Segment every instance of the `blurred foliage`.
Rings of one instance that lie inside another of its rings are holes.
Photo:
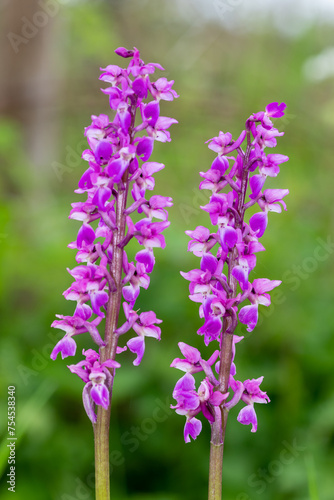
[[[161,62],[169,79],[173,78],[180,98],[172,103],[163,103],[162,113],[177,118],[180,124],[172,127],[172,143],[155,145],[154,160],[166,163],[166,170],[157,174],[156,193],[174,197],[165,251],[156,251],[157,264],[148,291],[142,291],[138,304],[142,310],[153,310],[164,320],[161,343],[148,339],[146,353],[140,368],[132,366],[132,354],[124,354],[115,384],[111,428],[113,499],[193,500],[206,497],[210,432],[208,423],[196,442],[185,445],[183,441],[183,418],[168,410],[173,387],[180,374],[168,367],[173,358],[179,355],[177,342],[182,340],[209,352],[196,332],[201,323],[197,305],[188,300],[188,283],[178,273],[198,266],[198,260],[186,252],[187,240],[184,231],[210,221],[199,209],[209,195],[198,191],[199,172],[208,169],[214,156],[203,143],[223,129],[237,136],[246,118],[273,101],[286,101],[288,117],[277,121],[277,127],[287,133],[279,141],[277,152],[291,156],[289,164],[283,164],[278,179],[270,179],[270,187],[289,188],[288,211],[281,215],[271,214],[269,227],[263,239],[267,251],[260,255],[253,276],[284,280],[279,290],[272,295],[273,306],[262,312],[260,324],[251,336],[239,325],[238,332],[247,338],[238,345],[236,361],[240,380],[264,375],[263,389],[271,396],[270,406],[258,405],[259,430],[255,435],[236,421],[238,408],[233,409],[229,418],[224,458],[224,498],[228,500],[305,500],[332,500],[334,487],[334,383],[333,248],[321,242],[333,241],[333,78],[314,84],[305,80],[302,69],[306,59],[333,44],[332,28],[317,24],[295,38],[284,38],[267,28],[252,34],[223,30],[217,25],[190,26],[171,8],[162,9],[160,2],[119,2],[87,2],[62,5],[58,20],[63,23],[62,58],[67,74],[62,84],[59,156],[45,166],[51,182],[42,186],[35,182],[17,124],[7,120],[0,121],[2,178],[0,202],[1,328],[0,346],[1,398],[0,438],[6,439],[6,385],[17,386],[17,407],[20,438],[17,444],[17,499],[93,500],[93,431],[81,405],[82,382],[67,370],[65,361],[50,362],[49,354],[59,334],[50,330],[55,313],[71,314],[74,306],[61,296],[71,281],[64,268],[75,266],[74,253],[66,245],[76,237],[77,223],[67,219],[70,203],[80,198],[72,193],[85,166],[79,158],[84,145],[83,128],[89,124],[90,115],[109,111],[107,100],[99,90],[99,67],[118,62],[112,50],[118,46],[139,47],[145,61]],[[78,340],[78,354],[88,344],[86,338]],[[3,483],[1,499],[12,498]],[[281,459],[289,449],[289,461]]]

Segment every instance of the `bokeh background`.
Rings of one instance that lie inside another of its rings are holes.
[[[0,437],[1,499],[13,498],[7,490],[6,405],[7,385],[16,385],[17,403],[16,496],[17,500],[93,500],[93,433],[81,403],[82,382],[67,370],[65,361],[52,362],[48,355],[61,334],[49,328],[55,313],[72,314],[73,305],[61,296],[72,281],[65,268],[75,266],[75,253],[66,246],[77,237],[78,223],[67,219],[71,202],[81,199],[73,192],[85,167],[80,155],[86,144],[82,133],[92,114],[108,113],[108,101],[100,91],[99,67],[121,63],[113,51],[117,46],[138,47],[145,61],[162,63],[181,97],[172,103],[163,103],[163,114],[177,118],[180,124],[173,126],[171,144],[156,143],[153,160],[166,163],[166,169],[156,175],[156,193],[174,198],[165,251],[158,251],[150,288],[140,294],[139,304],[143,311],[153,309],[164,324],[161,343],[148,339],[145,357],[139,369],[132,365],[133,355],[124,353],[115,384],[111,428],[113,499],[160,500],[197,500],[206,498],[210,431],[207,422],[199,439],[185,446],[182,435],[184,419],[168,410],[174,385],[180,373],[168,367],[173,358],[179,355],[177,342],[182,340],[209,352],[196,332],[201,323],[197,306],[188,299],[188,284],[178,273],[198,266],[198,260],[186,252],[188,238],[183,232],[210,221],[199,209],[209,195],[198,191],[199,172],[208,169],[214,156],[203,143],[223,129],[237,136],[247,117],[273,101],[287,102],[287,116],[275,123],[285,134],[276,151],[290,156],[290,163],[282,165],[280,176],[269,181],[270,187],[289,188],[288,212],[272,215],[263,242],[267,250],[260,255],[253,276],[284,280],[272,297],[273,307],[262,312],[258,328],[238,345],[236,361],[240,380],[264,375],[263,389],[270,395],[271,405],[257,405],[259,428],[256,434],[236,422],[239,406],[230,412],[225,449],[224,494],[225,500],[332,500],[334,496],[334,314],[333,178],[334,122],[334,4],[329,1],[213,0],[88,0],[1,0],[0,151],[0,264],[1,268],[0,343]],[[87,338],[79,340],[78,354],[87,345]],[[238,335],[246,334],[239,324]]]

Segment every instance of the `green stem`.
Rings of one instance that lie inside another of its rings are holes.
[[[221,500],[222,496],[222,479],[223,457],[225,435],[228,412],[225,408],[216,410],[216,419],[212,426],[210,449],[210,458],[209,481],[209,489],[208,500]]]
[[[210,445],[210,462],[209,485],[209,489],[208,500],[221,500],[222,482],[222,474],[221,474],[223,463],[223,443],[216,445],[211,442]]]
[[[222,482],[223,453],[224,446],[223,427],[223,415],[220,409],[216,409],[215,414],[215,422],[212,423],[211,430],[210,455],[209,478],[209,485],[208,500],[221,500]]]
[[[96,500],[110,500],[110,488],[109,455],[109,433],[110,411],[110,405],[108,410],[103,409],[100,405],[97,409],[97,421],[94,427],[95,455],[95,484]]]

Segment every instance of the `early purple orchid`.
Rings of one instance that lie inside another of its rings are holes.
[[[197,438],[203,426],[197,416],[201,413],[210,422],[212,430],[210,464],[209,499],[218,499],[221,494],[221,478],[217,472],[217,464],[222,467],[222,456],[227,416],[230,409],[240,401],[246,403],[237,416],[238,422],[245,425],[251,424],[253,433],[257,430],[257,417],[253,404],[270,402],[269,397],[260,388],[263,377],[242,382],[236,379],[235,344],[244,338],[234,334],[239,320],[251,333],[258,321],[258,309],[260,305],[270,306],[270,292],[282,282],[263,278],[251,279],[251,271],[256,267],[257,253],[266,250],[259,241],[267,229],[269,212],[280,213],[287,208],[283,199],[289,193],[288,189],[263,189],[267,177],[277,177],[281,164],[289,160],[286,156],[273,153],[266,155],[265,147],[274,148],[277,144],[277,137],[284,135],[274,127],[272,119],[282,117],[286,106],[276,102],[268,105],[264,111],[251,115],[246,122],[245,128],[234,142],[230,133],[221,133],[208,141],[210,149],[218,154],[207,172],[201,172],[200,189],[206,189],[212,192],[209,202],[200,208],[208,213],[214,230],[201,226],[185,233],[191,238],[187,248],[201,259],[199,268],[181,274],[189,283],[190,300],[199,303],[199,316],[204,320],[197,333],[204,336],[205,346],[217,341],[219,349],[215,351],[208,362],[204,362],[198,349],[182,343],[178,344],[185,359],[176,358],[170,365],[187,373],[176,384],[173,395],[177,403],[173,408],[179,413],[186,416],[184,436],[186,442]],[[246,210],[256,204],[260,209],[246,221],[245,216]],[[197,392],[194,375],[202,371],[204,376]],[[210,367],[215,363],[216,375]]]
[[[165,240],[162,233],[169,225],[167,209],[173,205],[171,197],[156,195],[146,198],[146,192],[154,189],[154,174],[164,168],[164,164],[151,161],[155,141],[166,142],[171,141],[169,129],[177,120],[160,115],[160,101],[171,101],[178,96],[173,87],[174,81],[161,78],[152,82],[152,76],[156,70],[164,70],[159,64],[143,62],[137,49],[129,50],[122,47],[114,51],[120,56],[130,60],[126,69],[112,64],[101,69],[100,80],[109,85],[101,91],[108,96],[113,117],[106,115],[92,116],[92,123],[85,130],[88,146],[81,156],[88,164],[79,181],[76,193],[86,195],[86,200],[73,203],[69,217],[82,223],[76,238],[69,246],[77,251],[76,260],[78,264],[74,269],[68,270],[74,281],[64,293],[65,299],[77,302],[73,316],[59,316],[52,326],[65,331],[65,335],[55,346],[50,357],[55,360],[59,353],[63,359],[76,353],[75,335],[88,333],[100,351],[89,349],[83,352],[85,360],[69,366],[70,371],[76,374],[84,381],[83,398],[84,408],[93,424],[96,444],[96,463],[103,463],[105,469],[109,463],[105,442],[109,442],[108,423],[110,416],[110,405],[115,369],[121,367],[115,356],[128,349],[136,356],[133,362],[136,366],[140,364],[145,350],[145,337],[153,337],[160,340],[161,330],[157,325],[161,323],[153,311],[139,313],[134,309],[141,288],[147,289],[155,262],[155,248],[165,248]],[[124,248],[134,237],[143,248],[135,254],[134,262],[129,261]],[[109,483],[104,485],[106,476],[97,465],[96,474],[96,492],[109,490]],[[133,328],[135,336],[126,341],[123,347],[118,346],[119,338]],[[105,320],[105,334],[102,338],[97,328],[98,324]],[[120,324],[119,316],[122,300],[126,321]],[[135,223],[131,219],[132,212],[137,212],[142,218]],[[130,193],[133,200],[129,204],[128,197]],[[108,412],[106,419],[103,412]]]

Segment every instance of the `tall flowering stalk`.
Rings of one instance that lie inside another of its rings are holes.
[[[73,203],[69,217],[82,223],[75,241],[68,246],[77,250],[76,260],[79,265],[69,272],[75,281],[64,293],[65,299],[77,302],[73,316],[58,315],[52,326],[65,331],[65,335],[54,348],[50,357],[55,360],[59,352],[63,359],[76,353],[75,335],[88,333],[98,348],[83,350],[84,360],[68,366],[71,372],[77,374],[85,384],[83,390],[83,405],[94,427],[96,476],[96,500],[109,500],[109,429],[111,400],[115,371],[120,365],[115,356],[128,349],[136,355],[133,364],[139,365],[144,354],[146,337],[160,338],[159,320],[153,311],[138,313],[134,308],[141,287],[147,289],[155,261],[153,248],[166,246],[162,233],[169,225],[167,207],[172,206],[172,198],[155,195],[146,200],[146,191],[154,189],[155,181],[153,175],[164,168],[163,164],[149,161],[153,151],[154,141],[170,142],[170,135],[167,129],[178,121],[160,115],[160,100],[171,101],[178,96],[172,88],[174,82],[161,77],[153,83],[150,78],[156,69],[164,70],[159,64],[142,62],[138,49],[128,50],[121,47],[115,51],[119,56],[131,59],[127,69],[112,64],[103,69],[99,79],[111,85],[102,91],[108,96],[111,109],[115,112],[113,120],[104,114],[92,117],[92,124],[84,130],[89,146],[82,156],[89,166],[80,179],[76,193],[86,194],[87,200]],[[134,262],[128,260],[125,248],[133,237],[143,247],[135,256]],[[131,329],[136,333],[122,346],[118,345],[119,339]],[[123,297],[125,322],[119,326],[119,315]],[[135,224],[130,217],[135,211],[143,217]],[[104,339],[99,333],[98,325],[105,319]],[[129,189],[133,202],[127,203]]]
[[[199,173],[203,179],[199,188],[213,191],[209,203],[201,208],[209,214],[214,230],[199,225],[194,231],[185,231],[191,239],[187,248],[200,258],[200,268],[181,275],[190,282],[190,299],[200,304],[199,313],[205,322],[196,333],[204,336],[204,342],[207,347],[211,342],[218,347],[207,361],[203,359],[199,350],[180,341],[179,347],[184,358],[174,360],[171,365],[186,373],[176,384],[173,395],[177,403],[173,407],[177,413],[186,416],[184,438],[187,443],[196,438],[202,430],[202,422],[195,417],[201,413],[211,423],[211,439],[209,485],[209,500],[221,500],[223,452],[227,419],[230,409],[240,401],[245,404],[236,418],[242,424],[252,426],[251,431],[257,431],[257,418],[253,403],[266,403],[270,401],[266,393],[260,389],[263,377],[242,381],[236,380],[236,368],[234,363],[235,345],[244,338],[234,334],[238,321],[246,325],[248,332],[252,332],[258,322],[258,305],[270,306],[269,292],[279,285],[281,281],[264,278],[249,280],[250,272],[256,267],[256,253],[265,250],[259,240],[265,232],[268,221],[268,212],[280,212],[287,207],[282,199],[289,193],[287,189],[263,189],[267,176],[276,177],[280,169],[279,165],[289,159],[286,155],[264,153],[265,147],[274,148],[277,144],[276,137],[284,135],[273,126],[271,119],[284,116],[285,104],[270,103],[264,112],[256,113],[249,117],[239,138],[234,141],[230,133],[219,132],[218,136],[207,141],[211,150],[218,154],[208,171]],[[260,210],[245,221],[246,210],[257,204]],[[197,391],[194,375],[198,372],[203,372],[204,377]]]

